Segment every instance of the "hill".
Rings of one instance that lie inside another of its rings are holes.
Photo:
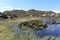
[[[8,19],[19,18],[32,17],[45,17],[52,18],[50,17],[55,18],[59,18],[60,17],[60,13],[56,13],[52,11],[44,11],[32,9],[31,9],[27,11],[23,10],[16,10],[6,11],[2,12],[4,13],[0,12],[0,19]]]

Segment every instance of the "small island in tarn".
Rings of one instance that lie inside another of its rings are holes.
[[[39,20],[33,20],[29,21],[26,21],[22,22],[19,24],[19,28],[23,29],[27,29],[36,30],[43,30],[47,28],[48,27],[46,23],[44,23]]]

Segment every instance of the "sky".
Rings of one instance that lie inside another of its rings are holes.
[[[0,12],[2,12],[8,10],[15,10],[13,9],[26,10],[33,9],[46,11],[53,11],[57,13],[60,13],[60,0],[0,0]]]

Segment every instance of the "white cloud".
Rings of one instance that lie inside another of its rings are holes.
[[[9,6],[5,6],[7,7],[4,7],[4,9],[9,10],[17,9],[21,9],[22,8],[17,8]]]
[[[7,7],[2,7],[7,10],[12,10],[13,8],[14,7],[5,6]]]
[[[20,10],[22,8],[17,8],[9,6],[2,6],[4,7],[0,7],[1,8],[0,11],[1,12],[9,10],[14,10],[15,9]]]
[[[53,12],[58,13],[60,13],[60,11],[56,10],[53,10]]]
[[[22,8],[14,7],[4,2],[0,2],[0,12],[3,12],[9,10],[19,9],[20,10]]]

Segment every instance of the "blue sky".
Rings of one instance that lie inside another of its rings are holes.
[[[0,0],[0,11],[2,12],[7,10],[20,9],[27,10],[32,9],[43,10],[47,10],[45,11],[49,10],[48,11],[60,12],[60,0]]]

